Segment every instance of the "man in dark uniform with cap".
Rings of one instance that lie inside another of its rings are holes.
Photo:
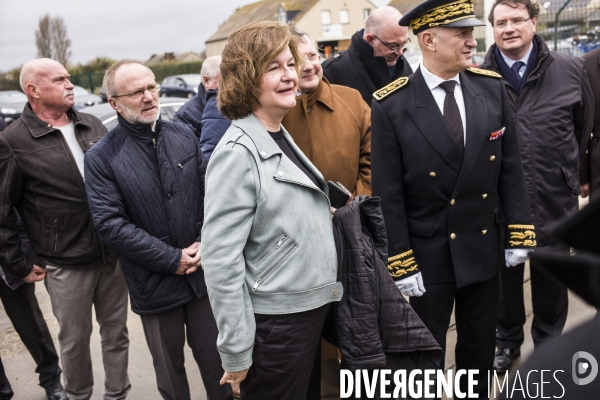
[[[423,63],[412,76],[396,81],[375,93],[372,105],[372,166],[373,194],[381,197],[389,244],[388,267],[402,293],[411,297],[410,303],[445,351],[446,335],[454,303],[458,338],[456,348],[456,369],[479,369],[477,393],[487,398],[487,372],[493,368],[499,271],[505,261],[515,265],[527,259],[536,242],[515,125],[507,95],[498,74],[469,67],[472,48],[476,47],[472,27],[485,25],[474,17],[473,1],[428,0],[405,15],[399,25],[410,26],[416,35],[423,54]],[[499,219],[502,211],[508,224],[508,248],[503,252]],[[463,390],[467,380],[460,380]]]

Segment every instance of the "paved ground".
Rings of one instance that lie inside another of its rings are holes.
[[[0,353],[8,377],[15,393],[14,400],[42,400],[46,399],[44,390],[38,386],[38,375],[34,373],[35,363],[21,342],[3,308],[0,308]],[[146,344],[140,317],[130,311],[128,318],[128,325],[130,341],[129,374],[132,387],[128,399],[135,400],[161,400],[156,387],[156,381],[150,353]],[[94,374],[94,389],[93,400],[102,400],[104,375],[98,326],[94,319],[94,330],[92,336],[91,343]],[[206,396],[198,368],[195,363],[190,349],[186,345],[186,367],[193,400],[206,400]],[[42,283],[36,283],[36,294],[55,342],[55,347],[59,349],[57,340],[58,324],[52,313],[50,302],[47,291]]]
[[[34,372],[35,364],[14,330],[3,309],[0,307],[0,353],[9,379],[16,394],[14,400],[41,400],[45,399],[44,391],[38,385],[37,376]],[[130,312],[128,323],[129,333],[131,342],[130,351],[129,371],[132,389],[128,398],[134,400],[145,400],[160,399],[156,389],[156,382],[151,358],[145,340],[139,316]],[[95,383],[93,399],[102,400],[103,382],[104,377],[98,330],[98,326],[94,322],[94,330],[92,338],[92,351]],[[566,329],[570,329],[592,318],[595,313],[595,309],[587,305],[575,296],[571,295]],[[186,366],[192,394],[192,400],[205,400],[206,396],[197,366],[195,364],[190,350],[186,347]],[[44,286],[38,283],[36,287],[36,293],[58,350],[57,336],[58,325],[52,313],[48,295]],[[454,355],[452,351],[456,342],[456,331],[452,326],[448,336],[447,347],[449,351],[446,360],[446,364],[449,368],[454,366]],[[526,335],[526,340],[522,348],[522,360],[529,356],[533,350],[533,344],[530,335]],[[526,307],[528,318],[526,332],[529,332],[531,325],[531,304],[528,300]],[[530,288],[528,277],[526,277],[525,288],[526,298],[529,298]]]

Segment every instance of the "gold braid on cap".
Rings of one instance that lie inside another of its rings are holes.
[[[473,0],[460,0],[437,7],[430,12],[410,21],[410,26],[414,32],[415,31],[425,25],[429,25],[431,27],[442,25],[446,25],[459,20],[474,17],[474,11]],[[449,19],[452,17],[457,17],[455,18]]]

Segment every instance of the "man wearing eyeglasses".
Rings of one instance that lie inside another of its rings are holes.
[[[408,28],[397,25],[402,15],[396,8],[386,6],[377,9],[370,14],[366,21],[364,29],[355,33],[352,37],[350,46],[344,51],[323,63],[324,75],[331,83],[350,87],[359,91],[367,105],[371,104],[372,96],[375,91],[387,85],[398,78],[411,75],[413,70],[403,56],[410,41],[408,35]]]
[[[86,187],[93,220],[103,240],[123,257],[123,269],[130,295],[132,311],[140,315],[147,343],[152,355],[159,393],[165,399],[190,399],[190,391],[184,365],[184,348],[186,337],[199,367],[208,396],[211,400],[224,400],[232,398],[230,385],[220,386],[219,381],[224,372],[216,346],[218,331],[212,314],[202,271],[198,271],[200,266],[201,232],[203,219],[205,162],[193,129],[189,126],[160,120],[158,85],[151,70],[135,61],[124,60],[113,64],[106,72],[103,83],[110,105],[117,111],[119,124],[102,139],[85,157]]]
[[[84,169],[84,156],[106,133],[106,129],[96,117],[74,110],[73,85],[65,68],[53,59],[37,59],[29,62],[23,66],[20,77],[21,87],[29,99],[21,117],[0,134],[0,264],[14,275],[28,282],[44,280],[51,300],[53,312],[60,326],[58,339],[64,380],[64,392],[60,382],[60,368],[54,371],[56,376],[44,384],[48,400],[80,399],[91,399],[94,384],[90,349],[93,309],[99,325],[105,370],[104,399],[124,399],[131,388],[128,375],[127,291],[120,261],[114,252],[103,243],[93,224],[86,196],[84,181],[88,172]],[[21,216],[33,253],[33,260],[29,261],[21,248],[15,208]],[[38,331],[32,326],[31,335]]]
[[[592,129],[594,104],[591,90],[582,60],[565,54],[550,51],[544,40],[535,34],[540,3],[530,0],[496,0],[487,20],[493,25],[495,44],[491,46],[481,67],[499,73],[508,92],[511,106],[515,114],[519,139],[534,221],[537,231],[537,246],[542,249],[556,249],[568,254],[569,248],[552,235],[552,224],[578,209],[578,196],[580,192],[579,161],[581,149],[585,149],[587,139]],[[511,369],[513,359],[520,357],[520,347],[524,339],[523,325],[526,321],[523,294],[524,263],[513,266],[507,262],[501,272],[501,286],[496,338],[497,350],[494,365],[496,371],[505,371]],[[533,313],[532,335],[535,347],[561,334],[566,320],[568,307],[566,287],[551,278],[531,260],[530,267]]]

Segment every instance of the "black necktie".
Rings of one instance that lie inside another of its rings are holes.
[[[519,71],[524,64],[525,66],[525,63],[520,61],[516,61],[511,67],[511,69],[515,74],[517,78],[517,79],[521,80],[522,78],[520,74],[519,75]]]
[[[464,136],[463,125],[458,106],[454,94],[455,86],[457,82],[453,80],[441,82],[438,86],[446,92],[444,103],[444,117],[461,152],[461,156],[464,152]]]

